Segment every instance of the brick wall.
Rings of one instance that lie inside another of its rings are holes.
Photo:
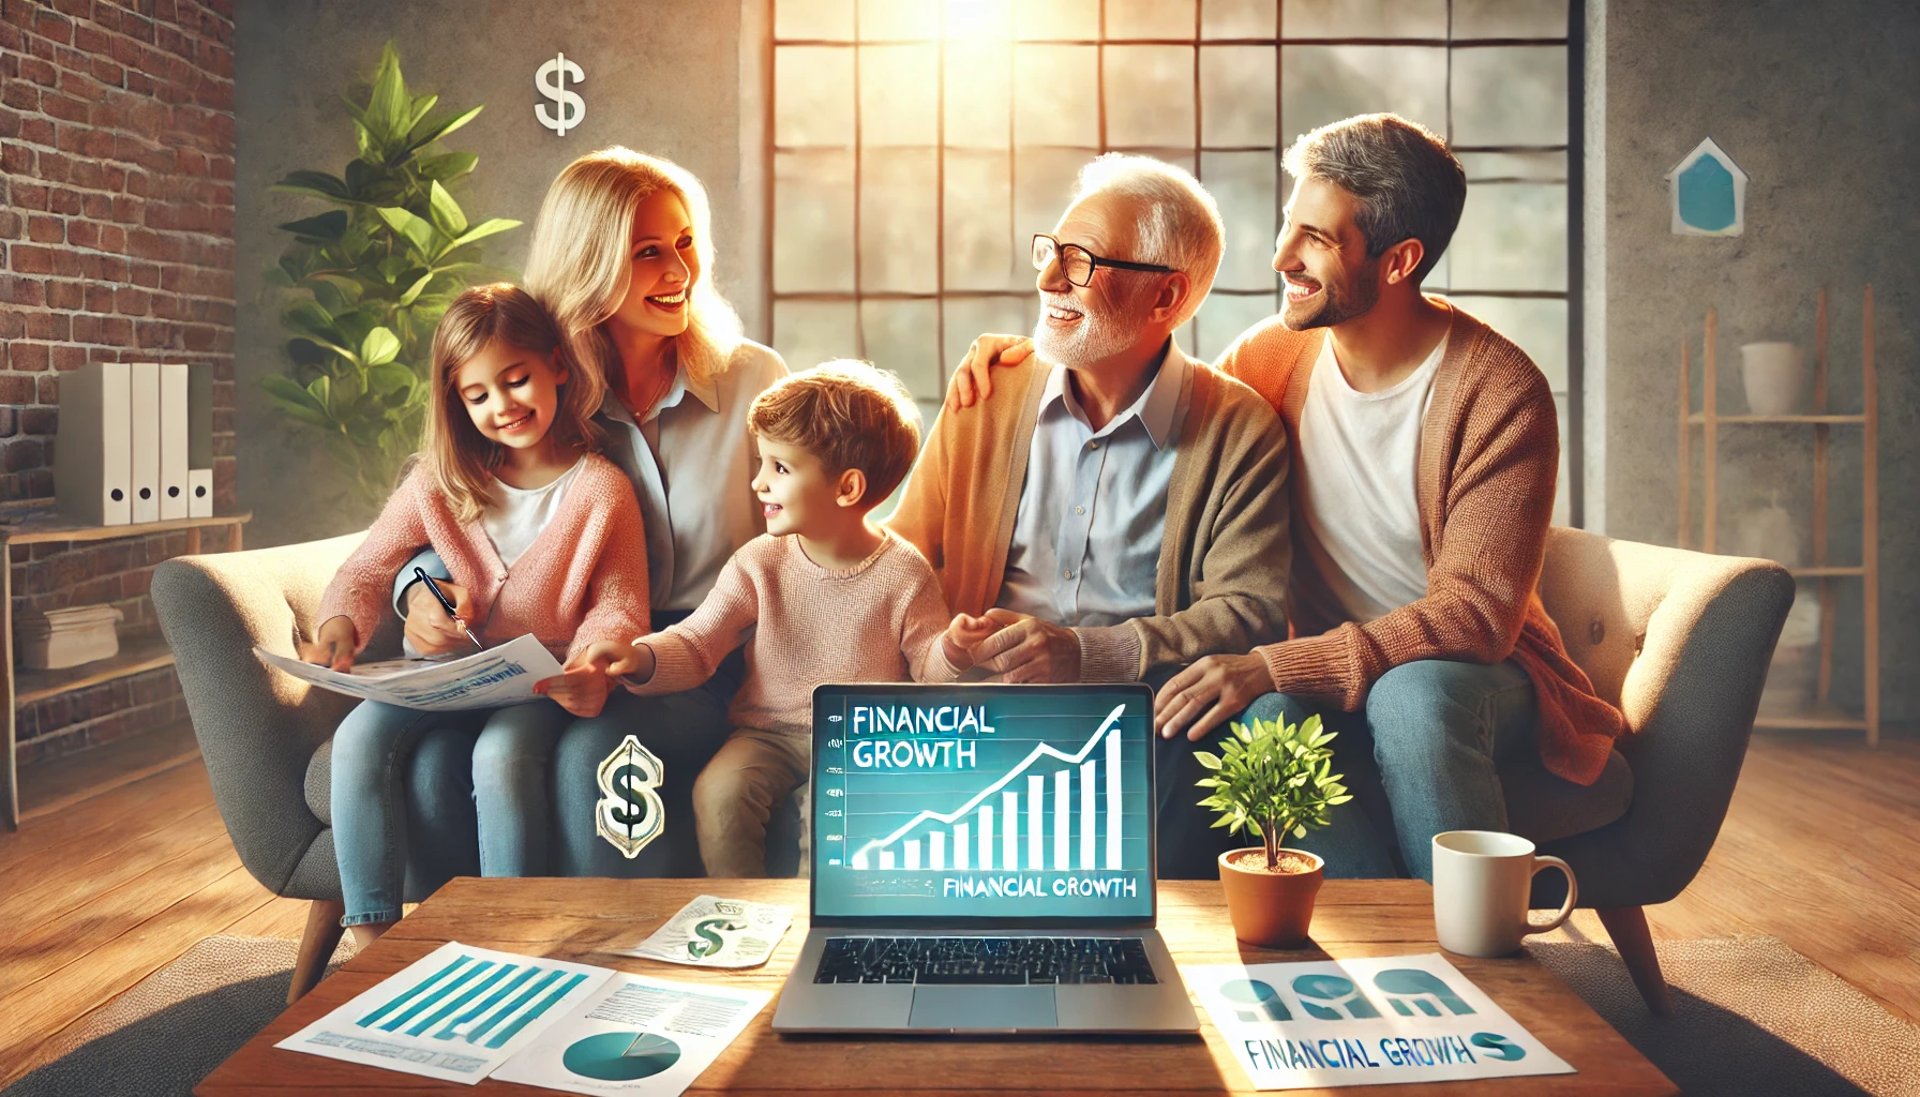
[[[0,501],[18,506],[52,498],[60,374],[93,360],[162,361],[209,365],[215,374],[215,507],[234,509],[233,22],[229,0],[0,0]],[[122,637],[151,634],[155,624],[146,592],[153,564],[186,550],[184,533],[141,539],[12,547],[11,560],[15,610],[110,601],[126,613]],[[20,712],[21,762],[87,747],[184,717],[173,673],[165,669],[52,699]],[[223,549],[221,531],[208,530],[204,549]]]

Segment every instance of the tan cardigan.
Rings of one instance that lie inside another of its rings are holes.
[[[1188,381],[1180,397],[1181,425],[1168,493],[1156,582],[1154,615],[1111,626],[1079,628],[1084,681],[1132,681],[1154,669],[1221,652],[1240,653],[1286,634],[1285,590],[1291,552],[1286,489],[1288,453],[1279,421],[1256,392],[1189,357]],[[954,611],[978,615],[995,604],[999,598],[1048,368],[1022,368],[996,373],[993,407],[940,413],[889,525],[927,556]]]
[[[1528,673],[1537,690],[1541,761],[1550,772],[1583,785],[1596,781],[1626,723],[1617,709],[1597,697],[1587,675],[1568,658],[1558,629],[1546,613],[1537,592],[1559,467],[1555,407],[1546,379],[1522,350],[1457,306],[1421,433],[1416,483],[1428,587],[1426,596],[1366,624],[1295,619],[1293,639],[1259,648],[1280,691],[1328,698],[1346,710],[1358,709],[1372,683],[1394,666],[1421,659],[1448,659],[1488,664],[1511,659]],[[1293,333],[1276,317],[1244,334],[1223,356],[1219,368],[1253,386],[1275,407],[1293,438],[1298,429],[1312,368],[1326,336],[1324,329]],[[1295,553],[1294,584],[1322,582],[1306,553]],[[1292,503],[1302,506],[1296,477]]]

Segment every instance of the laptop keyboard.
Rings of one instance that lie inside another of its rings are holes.
[[[1149,984],[1158,983],[1140,937],[989,937],[828,937],[814,983],[895,983],[1015,985],[1038,984]]]

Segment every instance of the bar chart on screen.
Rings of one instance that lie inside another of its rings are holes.
[[[1042,741],[1019,763],[953,810],[942,812],[924,810],[886,836],[866,842],[851,853],[852,869],[1020,871],[1122,870],[1125,821],[1119,719],[1123,710],[1116,707],[1077,753],[1068,754]]]
[[[983,700],[921,695],[861,695],[823,717],[813,813],[822,893],[830,901],[857,896],[939,906],[961,917],[1035,899],[1066,907],[1106,897],[1139,898],[1151,871],[1149,715],[1145,704],[1096,693],[1032,692],[999,693]]]

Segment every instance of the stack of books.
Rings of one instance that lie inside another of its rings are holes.
[[[22,613],[15,624],[22,665],[30,669],[53,670],[76,666],[112,656],[119,651],[116,623],[123,619],[122,611],[112,606],[101,604]]]

